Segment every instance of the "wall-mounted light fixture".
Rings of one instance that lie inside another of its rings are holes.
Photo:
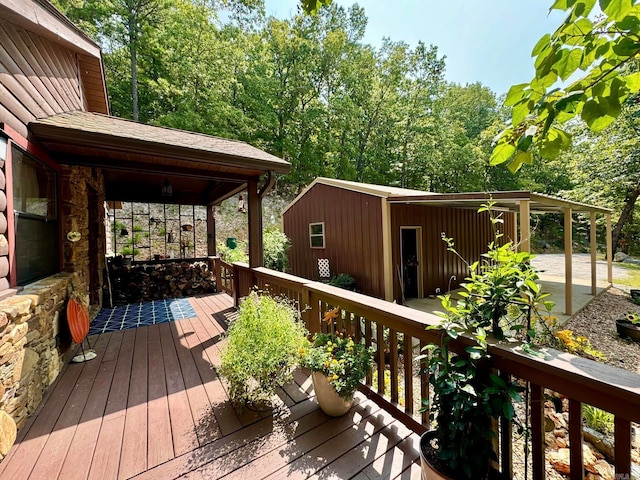
[[[172,190],[172,186],[167,177],[165,180],[163,184],[161,189],[162,193],[162,197],[171,197],[173,192]]]

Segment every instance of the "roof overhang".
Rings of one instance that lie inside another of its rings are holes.
[[[29,126],[31,139],[43,146],[51,157],[60,164],[77,165],[100,168],[104,174],[107,200],[195,204],[215,204],[246,188],[247,182],[258,179],[267,172],[289,173],[290,163],[245,143],[196,133],[147,125],[114,117],[84,112],[71,112],[32,122]],[[161,186],[166,177],[172,185],[174,195],[169,199],[160,196]]]
[[[444,206],[456,208],[469,208],[476,209],[488,201],[494,202],[496,209],[507,211],[518,212],[521,201],[528,201],[530,213],[562,213],[566,207],[575,212],[613,213],[611,209],[595,206],[538,193],[527,191],[497,191],[495,192],[448,193],[431,193],[427,195],[396,196],[386,199],[391,204],[402,204],[421,205]]]

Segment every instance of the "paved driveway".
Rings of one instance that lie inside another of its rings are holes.
[[[541,271],[543,276],[560,277],[564,277],[565,273],[565,258],[564,254],[541,254],[536,256],[531,263]],[[574,254],[572,257],[572,267],[574,282],[590,282],[591,276],[590,254]],[[596,272],[598,283],[607,279],[607,262],[603,260],[597,260]],[[629,275],[626,270],[613,262],[613,277],[619,279],[625,278]]]

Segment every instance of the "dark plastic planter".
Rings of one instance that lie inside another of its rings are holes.
[[[630,292],[632,302],[638,305],[640,305],[640,289],[631,289]]]
[[[432,451],[431,441],[435,436],[435,431],[431,430],[426,432],[421,436],[419,445],[421,462],[422,476],[422,480],[456,480],[439,472],[437,468],[436,469],[428,459],[434,457],[427,452]],[[490,469],[487,476],[488,476],[488,480],[508,480],[507,476],[494,469]]]
[[[616,327],[618,334],[622,337],[626,337],[631,339],[636,342],[640,342],[640,325],[635,325],[628,320],[624,319],[616,320]]]

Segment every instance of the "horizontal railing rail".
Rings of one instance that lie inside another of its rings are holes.
[[[415,359],[421,347],[431,342],[438,342],[444,333],[438,330],[426,330],[427,326],[439,324],[440,318],[434,315],[321,283],[264,268],[250,269],[246,264],[231,265],[235,291],[230,294],[237,299],[245,295],[254,287],[272,294],[285,296],[295,301],[310,332],[335,331],[351,335],[374,350],[375,365],[361,390],[417,432],[424,432],[429,426],[428,412],[421,411],[421,398],[429,397],[428,378],[416,364]],[[500,375],[520,380],[529,384],[532,478],[536,480],[545,478],[545,420],[544,416],[545,390],[567,398],[569,406],[569,443],[571,464],[581,466],[571,469],[570,479],[583,479],[583,437],[582,404],[592,405],[615,415],[615,453],[614,464],[617,478],[631,478],[631,422],[640,422],[640,375],[553,349],[542,349],[539,356],[526,353],[518,343],[490,342],[489,351],[493,360],[491,367],[499,370]],[[500,469],[511,478],[513,434],[507,421],[500,426]],[[334,320],[328,323],[321,321],[326,311],[338,309]],[[456,341],[460,350],[472,340],[462,337]],[[228,269],[230,265],[220,262],[220,268]]]

